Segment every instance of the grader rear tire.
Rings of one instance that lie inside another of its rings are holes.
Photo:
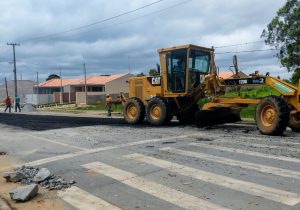
[[[298,112],[298,115],[294,116],[296,115],[291,115],[290,118],[289,122],[289,126],[292,130],[292,131],[296,132],[300,132],[300,122],[299,124],[300,119],[300,115]]]
[[[277,96],[268,96],[261,100],[261,101],[258,105],[256,111],[256,115],[255,119],[259,130],[262,134],[269,135],[282,135],[286,128],[289,122],[289,109],[285,101],[281,98]]]
[[[124,107],[124,117],[127,123],[128,122],[130,124],[137,124],[141,123],[144,119],[145,115],[145,108],[141,100],[137,98],[131,98],[127,100]]]
[[[152,98],[148,103],[146,109],[146,117],[152,126],[153,125],[157,126],[165,124],[170,119],[170,115],[169,117],[168,112],[167,103],[162,100],[161,98],[155,97],[156,98]]]

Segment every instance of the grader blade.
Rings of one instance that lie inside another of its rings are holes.
[[[221,124],[230,123],[241,121],[240,114],[240,109],[222,108],[221,109],[201,110],[200,110],[196,113],[195,118],[196,126],[199,127],[203,127],[217,125]]]

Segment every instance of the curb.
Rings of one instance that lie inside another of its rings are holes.
[[[0,197],[0,209],[3,210],[13,210],[11,208],[4,199]]]

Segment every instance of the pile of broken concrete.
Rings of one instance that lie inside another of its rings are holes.
[[[5,178],[7,182],[13,182],[17,183],[18,182],[22,184],[23,186],[18,187],[10,191],[10,197],[14,200],[23,202],[29,200],[37,195],[39,189],[38,185],[50,190],[60,190],[71,186],[75,183],[74,179],[68,182],[62,178],[56,176],[50,173],[50,171],[46,168],[42,168],[27,166],[23,166],[19,168],[12,172],[8,172],[4,173],[3,177]]]

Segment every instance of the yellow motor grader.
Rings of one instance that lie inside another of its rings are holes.
[[[145,117],[153,125],[162,125],[168,123],[175,115],[180,123],[187,124],[194,123],[198,126],[204,126],[240,120],[239,115],[240,109],[251,104],[257,105],[255,120],[258,128],[262,134],[271,135],[280,135],[285,131],[287,126],[290,126],[293,131],[300,131],[300,87],[296,87],[288,83],[277,78],[266,75],[260,75],[256,72],[247,78],[242,78],[238,76],[238,70],[236,60],[234,58],[234,64],[236,71],[232,79],[225,79],[218,78],[218,74],[214,59],[214,49],[202,47],[194,45],[185,45],[168,48],[159,49],[160,67],[156,76],[133,77],[129,79],[129,98],[125,99],[124,110],[124,117],[127,122],[131,124],[137,124],[142,122]],[[282,96],[275,96],[271,95],[264,98],[248,99],[239,97],[235,98],[224,98],[225,90],[228,86],[240,87],[248,85],[267,85],[279,92]],[[204,104],[201,110],[197,104],[199,100],[204,98],[208,98],[208,102]]]

